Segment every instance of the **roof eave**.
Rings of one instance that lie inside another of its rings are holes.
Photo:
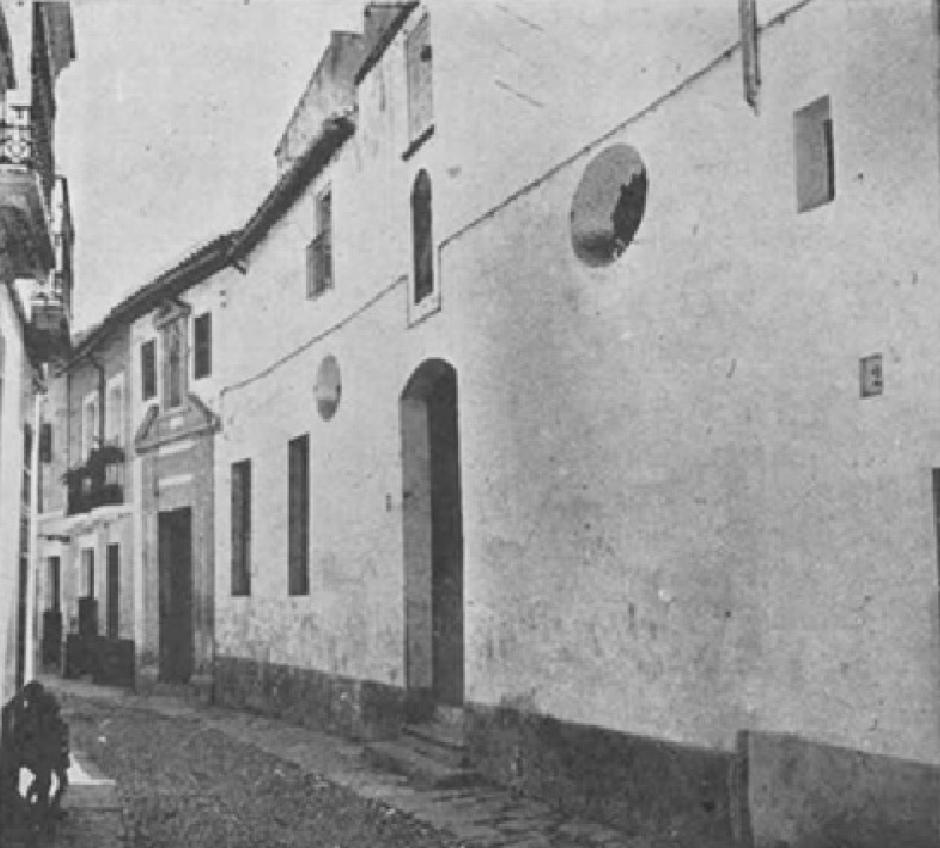
[[[307,150],[279,179],[242,229],[233,239],[228,259],[230,264],[245,256],[262,240],[269,230],[290,208],[306,187],[323,169],[333,156],[352,135],[355,129],[354,117],[350,114],[330,118],[324,121],[323,130]]]

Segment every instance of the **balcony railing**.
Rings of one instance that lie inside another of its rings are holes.
[[[20,166],[28,168],[32,167],[32,155],[33,151],[32,138],[32,129],[28,123],[11,122],[6,120],[0,123],[0,164]]]
[[[5,114],[0,122],[0,166],[10,166],[20,169],[35,171],[39,175],[46,205],[50,203],[54,169],[48,122],[42,109],[32,109],[26,105],[7,104]]]
[[[69,350],[69,327],[67,315],[67,308],[60,294],[54,292],[38,291],[32,296],[29,332],[31,347],[42,362],[48,362],[64,358]]]
[[[313,239],[307,246],[306,257],[307,297],[312,299],[332,287],[332,257],[330,237],[329,232],[324,232]]]
[[[84,513],[101,506],[120,504],[124,503],[124,484],[125,454],[123,448],[115,445],[106,445],[92,451],[85,464],[68,470],[64,476],[68,496],[67,515]]]

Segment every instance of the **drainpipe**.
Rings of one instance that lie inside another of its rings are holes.
[[[28,540],[27,600],[26,607],[24,681],[25,682],[35,679],[35,662],[37,650],[36,625],[36,616],[38,577],[38,547],[39,531],[38,508],[39,480],[39,450],[42,396],[44,392],[44,386],[34,385],[33,431],[29,461],[31,470],[29,500],[30,530]]]

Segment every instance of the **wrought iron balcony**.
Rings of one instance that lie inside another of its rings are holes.
[[[8,257],[13,264],[9,271],[16,277],[44,277],[55,262],[50,228],[49,204],[54,177],[50,124],[44,109],[32,109],[26,104],[7,103],[0,121],[0,227],[6,231],[8,244],[13,248]]]
[[[62,359],[68,354],[70,342],[67,308],[61,297],[54,292],[50,294],[43,291],[37,291],[33,296],[31,301],[30,322],[28,334],[30,347],[41,361],[48,362]]]
[[[32,168],[32,130],[27,118],[27,123],[4,121],[0,122],[0,164],[18,166],[26,168]]]
[[[120,504],[124,503],[125,461],[125,453],[122,447],[114,445],[106,445],[92,451],[87,461],[82,465],[68,470],[63,477],[67,488],[67,515],[84,513],[101,506]]]

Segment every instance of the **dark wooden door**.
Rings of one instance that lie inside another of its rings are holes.
[[[428,400],[428,429],[430,449],[432,545],[432,674],[434,697],[440,703],[458,705],[463,702],[464,669],[462,526],[457,410],[457,389],[455,375],[449,371],[437,381]]]
[[[192,673],[193,659],[191,529],[191,512],[188,507],[159,513],[159,629],[160,679],[166,682],[186,683]]]
[[[119,634],[119,622],[120,560],[119,545],[110,543],[107,548],[107,590],[106,631],[108,638],[117,639]]]

